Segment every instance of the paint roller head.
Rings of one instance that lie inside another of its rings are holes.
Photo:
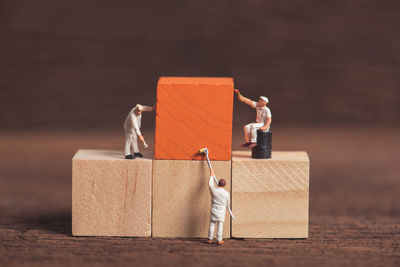
[[[199,151],[199,153],[207,153],[208,151],[209,150],[205,147],[206,148],[201,148]]]

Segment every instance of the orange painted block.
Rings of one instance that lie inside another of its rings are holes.
[[[233,78],[183,77],[161,77],[158,82],[157,93],[156,120],[155,143],[155,159],[192,160],[200,160],[205,159],[203,155],[198,154],[199,149],[205,147],[209,148],[211,160],[231,160],[232,123],[233,101]]]

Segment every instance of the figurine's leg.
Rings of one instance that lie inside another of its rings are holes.
[[[139,151],[137,140],[137,138],[138,140],[137,135],[132,135],[132,141],[133,151],[134,153],[138,153]]]
[[[222,240],[223,226],[224,222],[223,221],[219,221],[217,227],[217,235],[216,233],[218,243],[221,244]]]
[[[129,155],[131,154],[130,150],[131,142],[130,134],[129,133],[125,133],[125,156]]]
[[[243,127],[244,129],[245,142],[248,143],[249,143],[249,136],[251,128],[251,124],[252,126],[251,122],[250,124],[248,124]]]
[[[263,123],[253,123],[251,126],[251,141],[249,142],[254,143],[258,142],[257,141],[257,130],[262,127],[263,127]]]
[[[131,134],[126,132],[125,135],[126,139],[125,137],[125,159],[135,159],[136,157],[136,156],[131,154],[132,137],[132,135]]]
[[[208,238],[209,240],[213,240],[215,226],[216,222],[211,220],[210,219],[209,233]]]

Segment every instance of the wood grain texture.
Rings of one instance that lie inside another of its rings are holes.
[[[226,239],[223,246],[205,244],[204,239],[190,238],[160,238],[76,237],[71,235],[71,158],[79,147],[91,148],[120,149],[123,142],[123,136],[120,131],[114,133],[94,132],[89,133],[75,132],[26,132],[0,133],[0,266],[102,266],[106,265],[131,266],[222,266],[317,266],[399,266],[400,260],[400,205],[400,188],[398,154],[400,150],[399,136],[400,128],[390,128],[338,125],[330,128],[318,127],[274,127],[274,145],[281,150],[306,150],[311,158],[310,210],[309,239]],[[243,136],[242,131],[234,132],[234,144],[241,144]],[[144,136],[151,136],[151,132],[144,132]],[[366,143],[368,148],[372,153],[366,153]]]
[[[207,146],[211,152],[210,157],[211,160],[231,160],[232,121],[233,103],[233,78],[181,77],[161,77],[158,82],[157,91],[156,125],[155,140],[155,159],[203,160],[203,155],[198,154],[199,149]]]
[[[209,178],[209,169],[206,161],[174,160],[154,160],[153,175],[153,237],[207,237],[209,227],[211,198],[208,186]],[[218,179],[225,179],[227,183],[225,188],[230,194],[231,176],[231,161],[212,161],[211,163]],[[224,226],[223,237],[230,237],[230,218],[227,210]]]
[[[124,159],[122,151],[102,150],[79,150],[73,158],[72,181],[72,234],[76,236],[151,236],[151,194],[152,162],[152,158],[138,158],[134,160],[128,160]]]
[[[272,159],[252,159],[250,151],[234,151],[232,154],[232,208],[236,218],[232,223],[232,236],[242,238],[304,238],[308,237],[309,180],[309,160],[306,152],[284,152],[272,151]]]

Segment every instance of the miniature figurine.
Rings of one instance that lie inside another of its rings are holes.
[[[210,168],[210,174],[209,185],[210,193],[212,198],[210,219],[210,223],[208,241],[210,244],[213,242],[214,232],[215,227],[217,224],[217,232],[216,234],[218,245],[224,244],[224,241],[222,240],[223,226],[225,219],[225,213],[230,204],[230,197],[228,192],[223,188],[226,186],[226,182],[223,178],[218,181],[218,187],[215,187],[214,183],[214,179],[216,179],[214,171]]]
[[[253,148],[257,146],[257,131],[265,132],[269,132],[272,119],[271,112],[267,105],[269,101],[267,97],[261,95],[258,102],[253,101],[245,97],[240,94],[239,90],[235,89],[233,90],[237,95],[239,101],[244,103],[256,109],[257,112],[256,123],[250,123],[245,126],[244,127],[245,143],[241,145],[244,147]]]
[[[209,151],[207,147],[201,149],[200,148],[199,153],[204,153],[206,155],[206,159],[210,170],[212,170],[212,166],[209,159]],[[229,204],[228,206],[228,210],[233,220],[235,220],[235,218],[231,210]],[[215,183],[218,184],[218,181],[216,177],[214,176]]]
[[[144,157],[139,151],[137,140],[138,139],[143,142],[144,148],[148,147],[142,134],[140,130],[141,125],[142,111],[149,112],[154,111],[154,105],[153,107],[137,104],[129,113],[125,120],[124,124],[125,138],[125,159],[134,159],[137,157]],[[133,155],[131,152],[131,146],[133,149]]]
[[[212,168],[208,155],[208,148],[203,148],[199,150],[199,153],[205,153],[207,161],[210,171],[209,188],[212,199],[211,207],[210,222],[208,241],[212,245],[214,234],[215,227],[217,223],[217,234],[216,232],[217,239],[217,243],[220,245],[224,244],[224,241],[222,240],[223,226],[225,219],[225,214],[227,207],[232,218],[235,219],[233,214],[230,208],[230,197],[228,192],[223,188],[226,186],[226,182],[223,178],[218,181]],[[218,187],[215,187],[214,182],[218,185]]]

